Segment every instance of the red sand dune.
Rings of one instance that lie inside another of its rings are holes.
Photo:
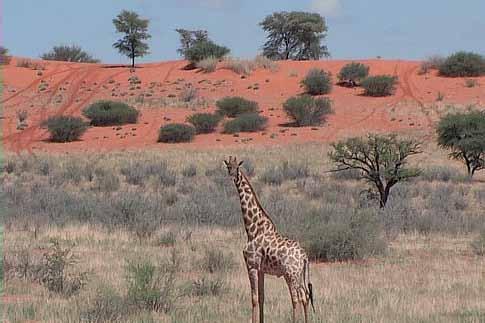
[[[399,83],[395,95],[383,98],[364,97],[360,88],[353,89],[335,86],[329,96],[333,102],[334,114],[328,118],[328,122],[320,127],[291,128],[283,126],[288,121],[281,105],[288,97],[303,93],[299,82],[310,68],[316,67],[331,71],[334,76],[347,61],[332,60],[300,62],[290,61],[278,62],[279,71],[258,70],[245,78],[229,70],[219,68],[216,72],[206,74],[196,70],[184,70],[185,61],[171,61],[142,65],[132,74],[128,68],[94,64],[83,64],[60,62],[39,62],[46,67],[40,76],[36,70],[17,67],[15,58],[9,66],[4,67],[3,120],[3,139],[7,151],[104,151],[137,148],[154,148],[165,149],[174,145],[157,143],[157,136],[160,126],[170,122],[184,122],[186,117],[195,112],[214,111],[216,100],[225,96],[239,95],[258,102],[263,114],[269,118],[269,127],[263,132],[242,134],[238,137],[216,133],[197,136],[192,143],[175,145],[185,147],[209,147],[213,148],[251,144],[267,145],[308,142],[329,142],[340,138],[372,132],[397,132],[427,136],[433,133],[433,125],[437,118],[437,110],[446,104],[481,105],[485,102],[485,78],[475,78],[480,85],[472,88],[465,87],[463,78],[442,78],[434,74],[418,75],[419,62],[395,60],[360,60],[370,66],[370,74],[390,74],[399,76]],[[80,141],[64,144],[47,142],[48,134],[40,125],[48,116],[61,114],[70,115],[79,115],[85,106],[99,99],[129,100],[133,101],[142,93],[149,93],[150,97],[145,97],[145,104],[133,103],[143,113],[138,124],[120,127],[93,127],[86,132]],[[209,106],[191,108],[163,106],[160,100],[171,95],[178,95],[187,82],[197,88],[199,96],[208,100]],[[16,130],[16,113],[21,110],[28,110],[28,128],[22,131]],[[134,73],[141,80],[140,89],[130,90],[129,78]],[[445,95],[443,103],[436,103],[438,91]],[[39,91],[40,82],[48,83],[47,91]],[[256,83],[260,86],[257,90],[247,88]]]

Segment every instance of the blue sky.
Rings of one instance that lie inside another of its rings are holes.
[[[174,28],[199,29],[208,29],[211,39],[230,48],[233,56],[250,57],[256,55],[264,41],[265,35],[258,24],[265,16],[275,11],[284,11],[298,10],[319,12],[326,18],[329,30],[326,41],[333,58],[342,59],[372,58],[379,55],[385,58],[420,59],[433,54],[445,55],[457,50],[465,49],[485,54],[485,0],[410,0],[406,1],[384,0],[165,0],[85,0],[81,1],[51,0],[4,0],[2,13],[2,43],[16,56],[36,57],[58,44],[77,44],[104,62],[115,63],[127,62],[126,58],[118,54],[112,46],[118,36],[115,32],[111,20],[123,9],[134,10],[151,21],[150,30],[152,37],[150,41],[151,54],[143,58],[143,62],[177,59],[178,36]]]

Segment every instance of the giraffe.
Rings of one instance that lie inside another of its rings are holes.
[[[236,158],[229,156],[229,160],[223,160],[229,174],[233,179],[239,194],[244,225],[248,239],[243,254],[247,269],[251,288],[252,312],[252,323],[264,323],[264,274],[280,277],[284,277],[289,289],[292,305],[292,321],[296,323],[296,315],[298,303],[302,304],[305,322],[308,322],[308,304],[309,300],[314,311],[312,285],[310,281],[309,261],[306,253],[300,246],[298,242],[290,240],[279,233],[268,214],[261,205],[247,177],[241,170],[242,161],[238,162]]]

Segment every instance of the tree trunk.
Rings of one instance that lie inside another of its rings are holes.
[[[132,62],[132,66],[131,66],[134,70],[135,66],[135,48],[134,44],[131,44],[131,52]]]

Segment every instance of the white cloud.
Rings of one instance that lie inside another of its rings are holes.
[[[312,0],[311,5],[311,9],[323,15],[332,16],[339,14],[341,9],[341,1],[339,0]]]

